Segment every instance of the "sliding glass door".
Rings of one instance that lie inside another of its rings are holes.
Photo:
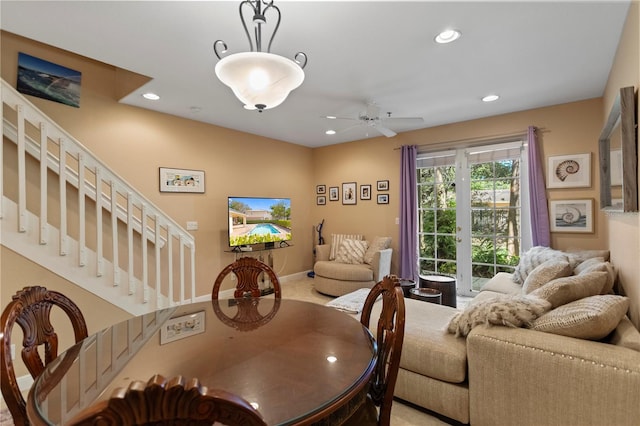
[[[526,199],[526,158],[523,154],[523,143],[519,141],[495,145],[422,154],[417,159],[419,268],[420,275],[436,273],[456,276],[459,294],[472,294],[497,272],[504,271],[510,272],[518,262],[523,243],[523,229],[528,230],[528,214],[522,210],[522,200]]]

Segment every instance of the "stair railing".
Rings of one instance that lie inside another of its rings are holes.
[[[137,303],[149,303],[151,293],[155,293],[155,300],[148,310],[193,301],[195,294],[195,238],[139,192],[6,82],[2,80],[3,147],[0,151],[0,156],[3,166],[15,169],[15,178],[6,183],[0,172],[0,188],[2,192],[0,215],[4,223],[8,216],[17,217],[17,234],[27,234],[36,232],[30,229],[30,216],[35,216],[37,230],[37,245],[57,244],[57,255],[67,257],[74,253],[73,268],[87,269],[91,264],[93,276],[106,278],[112,287],[126,287],[126,292]],[[16,145],[15,164],[6,164],[11,159],[4,152],[7,139]],[[57,179],[57,188],[50,184],[52,172]],[[88,244],[87,231],[93,232],[94,241]],[[105,292],[86,288],[104,298]],[[11,239],[2,237],[2,244],[9,245]],[[105,214],[111,217],[106,226],[103,221]],[[35,163],[39,164],[39,172],[32,172]],[[34,174],[39,174],[39,183],[34,183]],[[49,217],[60,216],[55,224]],[[39,192],[34,202],[33,191]],[[87,204],[94,203],[94,210]],[[139,306],[134,312],[140,313]],[[21,249],[23,255],[30,256]]]

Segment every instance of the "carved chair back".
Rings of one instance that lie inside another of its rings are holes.
[[[208,389],[200,384],[197,378],[192,379],[186,383],[181,375],[167,381],[162,375],[155,375],[146,383],[134,380],[127,389],[117,388],[109,399],[98,403],[76,416],[69,424],[75,426],[94,425],[99,424],[105,426],[136,425],[212,425],[215,421],[226,425],[267,426],[260,413],[245,400],[237,395],[222,390]]]
[[[370,329],[370,319],[373,306],[379,296],[382,296],[382,310],[376,325],[375,333],[378,349],[378,356],[374,373],[370,383],[369,396],[372,402],[379,407],[378,420],[378,425],[389,425],[394,390],[398,373],[404,335],[405,321],[405,309],[404,296],[399,280],[395,275],[385,277],[372,288],[365,301],[361,317],[361,323]]]
[[[274,271],[269,266],[255,258],[247,257],[242,257],[226,267],[220,272],[214,284],[212,292],[212,299],[218,299],[221,284],[226,276],[230,273],[235,273],[237,280],[237,284],[234,293],[234,298],[240,298],[248,296],[255,297],[261,297],[261,292],[259,286],[259,279],[261,274],[264,273],[268,276],[274,289],[275,296],[277,299],[281,298],[281,290],[279,281]]]
[[[14,324],[18,324],[22,330],[23,334],[21,357],[32,377],[36,378],[44,369],[47,364],[58,356],[58,337],[51,323],[50,317],[52,308],[56,306],[62,309],[70,320],[73,327],[76,343],[88,336],[85,320],[78,306],[63,294],[38,286],[31,286],[17,292],[2,313],[1,321],[2,325],[1,348],[1,389],[3,397],[11,413],[15,425],[24,425],[29,423],[26,414],[26,404],[18,385],[11,355],[11,340]],[[44,362],[39,352],[39,347],[44,353]]]

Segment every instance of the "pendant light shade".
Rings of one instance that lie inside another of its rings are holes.
[[[236,97],[244,104],[247,109],[256,109],[261,110],[273,108],[281,104],[286,99],[290,92],[301,85],[304,79],[304,72],[298,64],[291,60],[275,54],[260,52],[246,52],[234,54],[223,58],[215,65],[215,72],[220,81],[231,88]]]
[[[256,109],[260,112],[278,106],[286,99],[290,92],[301,85],[304,80],[304,74],[303,70],[307,62],[307,56],[302,52],[296,53],[293,60],[270,53],[271,45],[281,21],[281,14],[279,8],[273,4],[273,0],[245,0],[240,3],[239,9],[241,21],[248,39],[251,51],[224,56],[227,52],[227,44],[221,40],[217,40],[214,44],[214,51],[219,60],[215,67],[215,72],[220,81],[231,88],[236,97],[242,102],[247,109]],[[262,27],[267,24],[267,12],[274,14],[277,19],[266,52],[262,52]],[[247,20],[243,14],[243,10],[249,9],[253,14],[252,21],[254,25],[255,48],[247,27]]]

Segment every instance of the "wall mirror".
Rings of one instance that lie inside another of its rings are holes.
[[[601,133],[599,141],[600,195],[600,205],[602,209],[613,211],[634,212],[638,211],[638,157],[636,135],[636,119],[635,96],[634,87],[623,87],[613,105],[607,121]]]

